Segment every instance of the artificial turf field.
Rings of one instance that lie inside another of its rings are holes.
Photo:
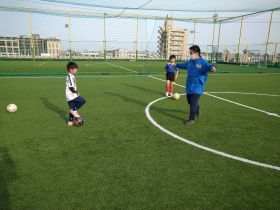
[[[66,126],[67,114],[67,105],[65,99],[65,61],[0,61],[1,100],[0,125],[1,134],[0,147],[0,209],[226,209],[280,209],[280,171],[234,160],[202,150],[178,140],[160,130],[151,123],[146,116],[145,109],[148,104],[164,95],[164,82],[150,77],[150,75],[163,79],[163,62],[156,61],[142,62],[114,61],[77,61],[80,66],[77,80],[79,92],[87,99],[87,104],[79,111],[86,118],[86,124],[79,128]],[[179,101],[164,99],[153,104],[150,109],[150,114],[156,122],[173,133],[201,145],[236,156],[280,167],[280,118],[218,99],[204,94],[201,99],[202,115],[192,127],[186,127],[182,122],[188,117],[188,107],[184,96]],[[278,96],[232,94],[228,93],[217,93],[213,95],[255,108],[280,115],[280,78],[279,69],[218,65],[218,72],[209,76],[205,91],[211,92],[235,92],[269,94]],[[8,114],[5,109],[8,103],[18,104],[18,112]],[[181,72],[177,83],[185,85],[186,74]],[[175,85],[175,92],[184,93],[184,88]]]

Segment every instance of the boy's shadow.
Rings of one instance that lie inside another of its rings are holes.
[[[7,149],[5,148],[1,148],[0,146],[0,209],[4,209],[7,210],[11,209],[10,195],[9,190],[9,185],[12,181],[16,179],[16,170],[15,165]]]
[[[46,108],[47,108],[51,111],[55,113],[61,118],[62,118],[65,122],[66,118],[65,110],[61,109],[56,105],[50,102],[47,98],[43,97],[39,98],[43,101],[42,102]]]
[[[154,106],[150,108],[152,109],[151,110],[156,112],[160,114],[163,114],[170,117],[184,122],[185,118],[177,116],[171,113],[178,113],[185,114],[187,113],[181,110],[169,109],[165,108],[161,108]],[[117,93],[109,92],[105,92],[105,94],[106,94],[120,98],[125,101],[129,103],[133,103],[138,105],[144,108],[147,106],[147,103],[146,103],[142,101],[131,98]]]
[[[137,89],[142,91],[151,93],[151,92],[155,94],[159,94],[162,95],[162,92],[152,89],[147,89],[149,88],[142,87],[135,85],[128,84],[124,83],[120,83],[123,85],[128,87]]]

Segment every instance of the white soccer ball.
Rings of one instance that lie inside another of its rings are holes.
[[[179,100],[180,98],[180,94],[176,93],[174,93],[173,97],[175,100]]]
[[[7,107],[7,111],[11,113],[14,112],[18,111],[17,110],[17,106],[14,104],[9,104]]]

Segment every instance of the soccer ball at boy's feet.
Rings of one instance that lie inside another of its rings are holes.
[[[180,94],[176,93],[174,93],[173,97],[175,100],[179,100],[180,98]]]
[[[17,110],[17,106],[14,104],[9,104],[7,107],[7,111],[11,113],[14,112],[18,111]]]
[[[76,116],[73,121],[75,126],[78,127],[82,126],[82,124],[83,126],[85,121],[84,118],[81,116],[79,117],[76,118]]]

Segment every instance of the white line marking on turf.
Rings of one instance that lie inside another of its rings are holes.
[[[264,113],[271,116],[280,117],[280,115],[277,115],[279,114],[269,112],[259,109],[249,106],[243,104],[230,100],[217,96],[210,94],[206,92],[204,94],[217,99],[221,100],[237,105],[250,109],[260,112]]]
[[[162,97],[151,102],[146,106],[145,111],[146,116],[151,123],[159,129],[165,133],[181,141],[198,148],[215,154],[232,159],[240,161],[246,163],[261,167],[273,169],[279,171],[280,171],[280,167],[279,166],[275,166],[264,163],[259,162],[251,160],[237,156],[233,155],[220,151],[201,145],[189,140],[182,137],[166,129],[157,123],[151,116],[150,111],[150,107],[157,102],[167,98],[169,97]],[[185,94],[181,94],[179,95],[183,95]]]
[[[251,75],[256,76],[271,75],[280,75],[280,73],[212,73],[214,74],[209,74],[209,76],[246,76],[250,75],[251,77]]]
[[[63,76],[0,76],[0,79],[65,79],[66,75],[65,76],[61,75]],[[77,78],[113,78],[130,77],[149,77],[146,75],[140,75],[137,74],[133,75],[78,75]]]
[[[47,63],[47,61],[45,61],[41,63],[35,66],[41,66]]]
[[[252,95],[267,96],[276,97],[280,97],[280,95],[270,94],[255,93],[238,92],[206,92],[204,93],[216,94],[214,93],[223,94],[235,94],[248,95]]]
[[[277,115],[279,114],[269,112],[249,106],[243,104],[230,100],[217,96],[210,94],[211,93],[215,93],[215,92],[204,92],[204,94],[217,99],[240,106],[253,110],[264,113],[270,116],[279,117],[280,119],[280,115]],[[272,96],[279,97],[279,95],[264,94],[252,93],[242,93],[244,94],[261,95]],[[165,80],[152,76],[148,76],[151,78],[166,82],[165,81]],[[185,86],[175,83],[173,84],[184,88],[185,88]],[[230,92],[232,93],[236,93],[241,94],[241,92]],[[225,93],[224,91],[223,93]]]
[[[121,66],[114,64],[112,64],[108,62],[103,62],[106,64],[117,67],[122,69],[136,73],[139,73],[136,71],[131,69]]]

